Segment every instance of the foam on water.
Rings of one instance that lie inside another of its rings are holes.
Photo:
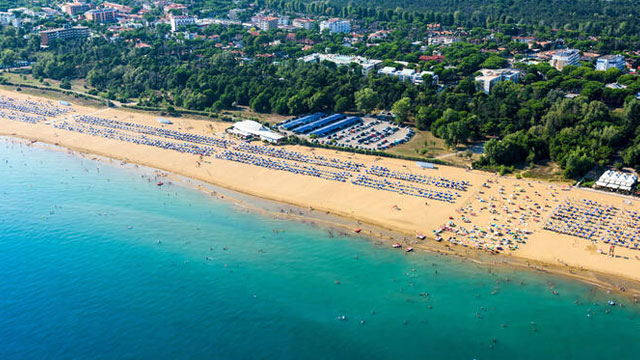
[[[343,358],[462,359],[565,359],[636,358],[640,347],[639,307],[619,298],[627,307],[610,307],[605,302],[613,296],[597,292],[583,284],[539,274],[486,267],[439,256],[419,253],[405,254],[361,237],[331,236],[323,229],[248,213],[227,202],[211,198],[195,190],[172,185],[158,186],[140,171],[77,157],[61,152],[4,141],[0,143],[0,351],[0,359],[138,358],[309,359]]]

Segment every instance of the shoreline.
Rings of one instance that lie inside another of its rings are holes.
[[[603,291],[612,292],[635,301],[640,295],[640,283],[632,279],[587,269],[581,269],[522,258],[508,254],[491,254],[464,247],[452,246],[445,242],[436,242],[429,236],[424,240],[417,240],[407,233],[400,230],[387,228],[349,217],[322,210],[305,208],[299,205],[267,198],[225,187],[200,179],[189,177],[171,170],[158,168],[124,158],[119,158],[93,152],[86,149],[69,147],[56,143],[50,143],[34,137],[3,134],[0,130],[0,140],[12,141],[8,139],[20,141],[27,146],[43,146],[52,151],[61,151],[93,161],[106,161],[114,166],[129,167],[137,171],[145,170],[149,173],[172,181],[167,185],[185,186],[204,193],[214,198],[225,201],[245,211],[287,221],[297,221],[331,233],[336,230],[335,236],[348,236],[359,237],[378,245],[389,245],[394,242],[409,244],[422,252],[438,256],[451,256],[462,262],[469,261],[491,272],[494,267],[500,269],[511,269],[533,273],[537,272],[577,281]],[[363,230],[359,233],[353,233],[353,222]],[[620,290],[621,285],[626,291]]]
[[[561,204],[572,201],[591,201],[619,209],[618,214],[640,211],[640,201],[541,181],[503,177],[477,170],[468,170],[442,165],[426,170],[409,161],[326,149],[287,145],[275,147],[244,143],[229,137],[224,131],[230,124],[176,117],[171,125],[160,125],[157,118],[145,114],[110,108],[89,108],[73,103],[64,112],[33,123],[8,118],[6,111],[0,119],[0,135],[53,145],[91,157],[96,156],[167,172],[176,181],[200,183],[230,192],[252,204],[257,202],[273,215],[284,218],[339,226],[340,231],[351,234],[355,228],[363,228],[362,234],[379,240],[403,242],[417,250],[450,254],[494,266],[507,263],[517,267],[563,274],[614,289],[620,286],[640,295],[640,251],[619,246],[614,257],[607,257],[605,241],[594,241],[545,229],[546,223]],[[209,142],[193,141],[188,138],[174,138],[154,133],[138,133],[135,128],[116,130],[116,136],[104,136],[98,124],[94,133],[76,130],[67,126],[86,126],[74,119],[75,115],[107,122],[132,125],[193,136],[205,136]],[[45,109],[58,110],[52,101],[29,95],[0,90],[0,99],[40,104]],[[375,181],[397,183],[397,189],[356,184],[360,176]],[[176,150],[175,145],[205,144],[209,154]],[[416,195],[412,188],[450,194],[447,200]],[[421,177],[423,182],[369,172],[376,169]],[[258,164],[230,159],[222,155],[229,151],[259,160]],[[433,181],[466,181],[464,188],[446,187]],[[263,166],[262,160],[292,166],[294,170]],[[256,152],[246,146],[255,146],[258,151],[282,151],[285,157]],[[298,172],[303,167],[318,168],[321,174]],[[158,140],[173,147],[151,145],[147,140]],[[612,221],[605,225],[612,229],[621,224]],[[131,141],[131,137],[148,139],[142,143]],[[425,234],[428,240],[416,240],[417,234]],[[296,208],[295,214],[281,214],[288,209]],[[16,117],[29,114],[12,110]],[[439,233],[443,242],[434,241]],[[339,180],[332,177],[344,173]],[[286,158],[292,154],[301,158]]]

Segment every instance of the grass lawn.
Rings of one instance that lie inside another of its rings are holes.
[[[572,183],[572,181],[568,180],[563,177],[562,170],[558,164],[548,161],[540,164],[537,164],[532,168],[526,170],[521,173],[523,178],[530,179],[534,179],[547,181],[568,183]]]
[[[391,148],[386,151],[387,153],[401,155],[405,156],[420,157],[427,159],[432,158],[452,152],[452,150],[447,147],[442,139],[436,138],[430,131],[417,131],[413,138],[408,142]]]
[[[36,96],[47,98],[53,100],[59,100],[72,102],[79,105],[84,106],[99,108],[101,108],[105,106],[104,102],[100,102],[95,100],[82,98],[53,91],[43,90],[39,89],[25,88],[21,88],[21,93]],[[1,88],[6,90],[15,91],[19,86],[14,86],[0,85]]]
[[[229,113],[236,117],[242,118],[253,119],[257,119],[261,122],[266,122],[272,125],[283,121],[291,118],[294,116],[286,116],[275,114],[265,114],[257,113],[253,111],[247,106],[237,106],[237,110],[223,110],[222,113]]]

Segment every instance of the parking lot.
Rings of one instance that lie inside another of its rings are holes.
[[[370,150],[384,150],[396,145],[406,142],[414,135],[414,131],[410,128],[399,126],[389,121],[366,117],[362,119],[362,123],[353,126],[339,131],[326,137],[319,138],[312,140],[321,144],[327,144],[345,147]]]

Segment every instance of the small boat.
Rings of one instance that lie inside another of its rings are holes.
[[[361,231],[361,229],[359,228],[357,228],[352,231],[355,233],[360,233]]]
[[[407,252],[409,252],[413,251],[413,247],[408,247],[404,250]]]
[[[611,300],[608,300],[608,304],[611,306],[615,306],[616,305],[615,301]]]
[[[416,237],[418,239],[423,240],[427,237],[424,234],[418,233],[417,232]]]
[[[391,246],[394,248],[401,248],[401,244],[397,243],[395,243]]]
[[[157,183],[157,186],[161,186],[165,184],[164,183],[160,181],[160,182]]]

